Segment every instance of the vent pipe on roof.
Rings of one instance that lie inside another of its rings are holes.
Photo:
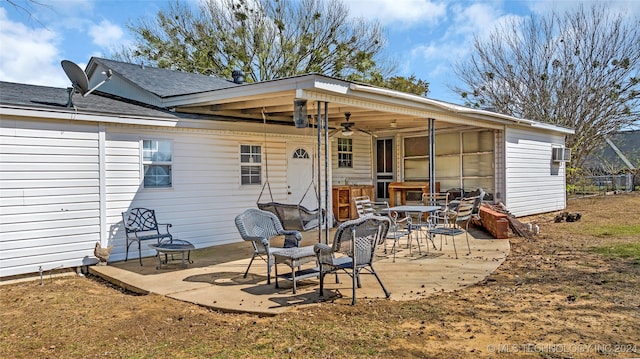
[[[244,82],[244,72],[240,70],[234,70],[232,73],[233,81],[234,83],[239,84],[243,84]]]

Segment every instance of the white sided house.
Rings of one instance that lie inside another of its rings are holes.
[[[126,245],[121,213],[133,207],[155,208],[159,223],[170,223],[174,238],[190,241],[198,248],[242,241],[233,223],[236,215],[260,201],[300,204],[312,209],[319,207],[317,192],[323,205],[331,212],[331,189],[338,185],[373,186],[375,199],[386,200],[388,183],[435,180],[442,190],[459,187],[468,192],[481,187],[490,195],[485,200],[504,203],[516,217],[565,209],[565,137],[571,130],[482,110],[475,110],[414,95],[312,74],[258,83],[243,83],[241,77],[231,80],[102,59],[92,57],[86,70],[91,88],[105,79],[103,73],[111,69],[112,78],[87,96],[69,96],[66,89],[0,82],[0,278],[92,263],[95,243],[114,246],[110,261],[124,260]],[[293,126],[294,100],[306,100],[308,125],[302,129]],[[129,259],[137,259],[137,248],[130,247]],[[143,244],[143,257],[156,254]],[[329,165],[324,168],[325,151]]]

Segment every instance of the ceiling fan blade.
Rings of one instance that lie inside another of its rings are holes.
[[[366,134],[374,138],[378,138],[378,135],[377,135],[370,131],[362,129],[355,127],[352,128],[352,129]]]
[[[343,128],[337,128],[339,129],[335,129],[331,131],[330,130],[329,137],[333,137],[340,133],[341,133],[342,129]]]

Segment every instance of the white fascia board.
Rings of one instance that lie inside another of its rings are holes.
[[[339,94],[317,91],[311,89],[305,90],[300,89],[296,93],[296,97],[303,98],[313,101],[319,101],[352,106],[387,112],[402,114],[412,116],[426,118],[430,112],[416,106],[409,106],[392,101],[381,101],[378,99],[369,98],[366,96],[353,96],[351,93],[350,96],[346,96]]]
[[[399,100],[391,100],[387,98],[382,99],[369,96],[360,96],[352,93],[348,96],[323,92],[307,90],[298,90],[298,97],[307,99],[313,101],[320,101],[370,109],[380,111],[405,115],[423,119],[434,118],[440,121],[461,125],[468,125],[491,129],[502,129],[504,125],[498,123],[478,120],[470,116],[460,116],[453,113],[436,108],[426,108],[417,104]]]
[[[351,84],[351,89],[355,91],[359,91],[372,93],[399,98],[437,107],[448,112],[469,116],[481,120],[496,122],[506,124],[512,124],[529,125],[532,127],[552,131],[568,134],[573,134],[574,130],[530,120],[478,109],[473,109],[458,105],[439,101],[416,95],[400,92],[393,90],[356,84]]]
[[[92,114],[87,113],[63,111],[53,111],[50,109],[40,109],[13,107],[0,106],[0,116],[6,116],[25,117],[58,120],[67,120],[106,123],[114,123],[152,126],[169,127],[175,127],[182,119],[165,119],[146,117],[113,116]]]
[[[312,88],[316,90],[327,91],[333,93],[344,95],[348,94],[350,87],[349,83],[344,81],[332,78],[326,77],[315,76],[314,79],[315,80]],[[301,90],[305,88],[300,87]]]
[[[560,132],[566,134],[575,134],[575,130],[574,129],[561,127],[548,124],[539,122],[536,122],[532,124],[531,123],[531,127],[558,132]]]
[[[296,91],[302,89],[320,89],[332,92],[345,94],[349,89],[349,83],[344,81],[320,75],[313,74],[256,83],[250,83],[218,90],[185,95],[176,96],[164,99],[163,105],[168,108],[177,107],[202,106],[217,104],[227,102],[227,100],[234,100],[259,96],[269,96],[269,94],[277,94],[288,91],[292,91],[292,96],[297,93]]]

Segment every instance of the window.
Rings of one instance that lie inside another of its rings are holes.
[[[434,156],[436,180],[442,189],[461,187],[469,191],[481,187],[489,193],[493,191],[494,183],[494,135],[492,131],[469,131],[463,132],[437,133],[435,137],[435,152]],[[429,181],[429,147],[428,136],[408,137],[403,140],[404,149],[403,168],[405,181]]]
[[[143,183],[144,188],[165,188],[172,187],[172,144],[170,141],[148,140],[143,140],[142,158],[144,178]]]
[[[262,167],[261,162],[261,146],[247,145],[240,145],[241,173],[241,185],[261,184],[261,171]]]
[[[307,151],[306,150],[302,148],[297,148],[293,155],[294,160],[295,159],[309,159],[309,155]]]
[[[353,168],[353,150],[352,139],[348,138],[338,138],[338,168]]]
[[[450,188],[458,188],[462,187],[461,178],[461,140],[459,131],[458,132],[446,133],[436,134],[435,139],[435,167],[436,181],[440,183],[440,188],[444,190]]]
[[[462,139],[463,146],[462,157],[462,172],[463,188],[468,191],[482,188],[488,193],[493,193],[494,181],[494,135],[492,131],[477,131],[473,132],[462,132]]]
[[[404,138],[404,157],[403,161],[404,173],[404,181],[429,181],[429,144],[428,137],[424,136],[419,137],[410,137]]]

